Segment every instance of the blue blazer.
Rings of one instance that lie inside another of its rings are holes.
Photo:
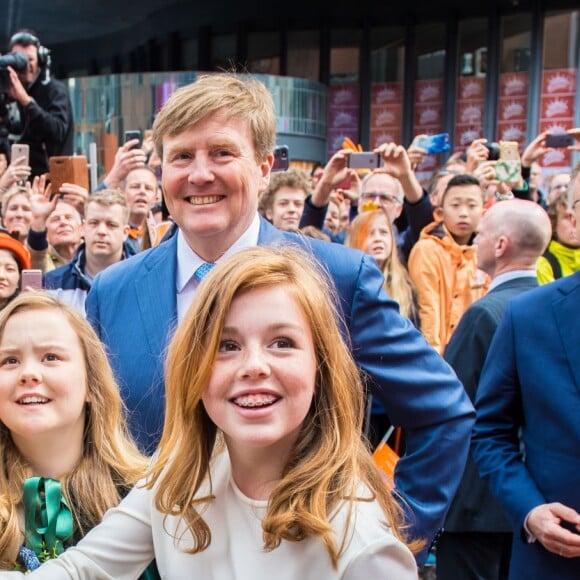
[[[502,503],[515,531],[510,578],[542,579],[549,578],[565,579],[580,578],[580,558],[569,560],[548,552],[539,542],[528,544],[522,534],[524,520],[532,508],[545,503],[560,502],[580,512],[580,272],[528,292],[510,302],[492,342],[482,374],[476,401],[478,417],[473,438],[473,451],[480,474],[489,481],[492,492]],[[519,438],[520,429],[525,458]]]
[[[383,402],[393,423],[407,428],[407,452],[398,465],[395,482],[414,516],[414,533],[431,541],[441,525],[465,464],[474,417],[473,407],[452,370],[407,319],[399,314],[398,305],[383,292],[383,277],[372,258],[356,250],[280,231],[262,219],[259,237],[259,245],[297,244],[313,254],[334,281],[345,323],[345,339],[350,340],[357,364],[369,375],[369,385],[374,395]],[[176,257],[177,235],[162,244],[105,270],[96,277],[87,300],[88,317],[107,348],[128,409],[130,428],[142,449],[152,452],[158,442],[163,423],[164,403],[163,366],[166,348],[176,325]]]
[[[503,316],[509,300],[522,293],[538,287],[536,275],[515,278],[504,282],[495,287],[469,307],[463,315],[444,352],[444,358],[452,366],[471,400],[475,399],[481,374],[492,339]],[[461,482],[447,515],[444,528],[446,532],[511,532],[511,527],[500,504],[490,492],[487,484],[479,476],[472,454],[470,452]]]

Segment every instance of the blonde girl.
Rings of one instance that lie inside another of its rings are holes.
[[[89,324],[71,308],[40,292],[25,292],[15,299],[0,312],[0,570],[31,569],[41,561],[55,557],[100,522],[107,509],[118,504],[120,500],[144,473],[147,461],[138,451],[127,433],[119,391],[101,343]]]
[[[164,579],[198,578],[250,580],[310,578],[325,579],[395,578],[405,580],[418,578],[415,561],[404,537],[401,509],[382,479],[361,439],[363,388],[357,368],[341,336],[329,286],[310,259],[294,250],[259,247],[243,250],[220,262],[199,286],[193,303],[171,341],[166,362],[166,418],[161,441],[145,485],[136,487],[78,546],[45,566],[51,578],[134,578],[154,554]]]

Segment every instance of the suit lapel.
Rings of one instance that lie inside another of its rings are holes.
[[[177,236],[175,234],[171,239],[160,245],[149,254],[140,273],[133,282],[134,290],[136,295],[143,329],[152,354],[157,355],[164,352],[168,342],[168,334],[171,334],[176,324],[177,312],[176,285]]]
[[[566,278],[564,283],[560,286],[559,291],[554,298],[551,306],[553,310],[556,324],[561,337],[562,345],[568,359],[577,388],[580,392],[580,279],[580,273]]]

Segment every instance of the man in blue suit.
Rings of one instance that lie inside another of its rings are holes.
[[[476,399],[478,417],[473,440],[473,451],[480,474],[489,481],[491,491],[502,503],[514,530],[509,578],[573,580],[580,576],[580,272],[519,296],[511,301],[493,339],[483,371]],[[570,185],[577,229],[580,236],[580,176],[577,167]]]
[[[431,349],[418,331],[399,314],[397,304],[382,291],[383,277],[371,258],[354,250],[276,230],[257,215],[258,197],[268,186],[275,142],[276,122],[272,97],[262,83],[230,74],[203,75],[194,83],[175,92],[157,116],[153,127],[156,147],[163,161],[162,183],[169,212],[179,227],[177,233],[160,245],[100,274],[95,280],[87,301],[88,316],[107,347],[130,414],[130,427],[143,450],[154,451],[163,422],[164,404],[163,366],[165,350],[174,328],[190,306],[202,273],[215,262],[248,246],[295,243],[309,249],[334,281],[345,325],[344,330],[374,395],[384,403],[393,422],[407,428],[407,454],[399,462],[395,482],[412,519],[412,536],[425,538],[428,544],[439,530],[465,463],[475,411],[450,367]]]
[[[489,275],[492,281],[487,294],[469,307],[462,317],[445,350],[444,358],[455,370],[471,400],[475,399],[481,373],[491,341],[504,313],[509,300],[538,286],[536,263],[551,239],[551,225],[545,209],[533,202],[515,199],[494,204],[481,219],[474,242],[477,246],[477,267]],[[437,544],[437,580],[479,580],[505,580],[508,574],[512,537],[510,525],[499,502],[491,494],[487,485],[479,476],[472,455],[470,455],[459,487],[446,518],[443,532]]]

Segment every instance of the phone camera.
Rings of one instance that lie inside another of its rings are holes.
[[[484,144],[486,148],[487,148],[489,152],[488,156],[488,160],[495,161],[497,161],[500,157],[500,148],[498,143],[496,142],[488,142]]]

